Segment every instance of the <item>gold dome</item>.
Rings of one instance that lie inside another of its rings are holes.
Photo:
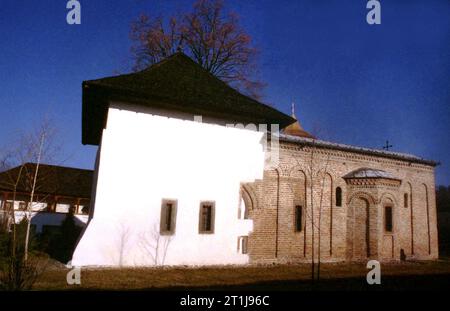
[[[303,129],[295,114],[295,110],[294,103],[292,103],[292,112],[291,116],[297,121],[293,123],[285,128],[283,133],[287,135],[295,136],[300,137],[312,138],[314,139],[315,137]]]

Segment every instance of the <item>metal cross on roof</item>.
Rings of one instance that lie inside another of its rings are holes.
[[[386,144],[387,145],[383,146],[383,149],[388,151],[390,147],[391,149],[393,146],[389,144],[389,142],[387,139]]]

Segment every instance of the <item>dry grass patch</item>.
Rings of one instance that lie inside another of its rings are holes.
[[[36,290],[64,290],[83,289],[92,290],[96,289],[109,290],[130,290],[153,289],[176,287],[199,287],[239,285],[275,281],[295,281],[310,280],[311,270],[310,264],[291,264],[290,265],[234,266],[189,268],[178,267],[158,268],[93,269],[81,269],[81,286],[69,286],[66,282],[66,275],[69,270],[64,268],[50,270],[44,273],[35,285]],[[382,264],[381,268],[383,276],[406,275],[422,275],[450,273],[450,261],[435,261],[433,262],[415,262]],[[321,265],[321,279],[364,278],[368,271],[364,263],[327,263]]]

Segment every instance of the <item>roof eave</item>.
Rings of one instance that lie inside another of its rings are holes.
[[[199,107],[185,106],[172,102],[166,99],[144,96],[134,91],[123,88],[111,87],[97,83],[95,81],[84,81],[82,85],[82,141],[83,145],[99,145],[101,140],[101,134],[106,125],[107,117],[107,113],[110,101],[121,101],[125,103],[138,104],[151,103],[153,107],[160,108],[164,107],[170,110],[179,111],[223,119],[226,119],[238,123],[268,124],[278,124],[281,129],[296,121],[295,119],[273,108],[266,105],[267,109],[272,109],[274,116],[268,118],[262,115],[243,115],[236,111],[232,112],[220,111],[208,111]]]
[[[376,150],[370,150],[365,148],[361,150],[359,147],[353,146],[344,147],[344,146],[329,144],[325,144],[321,141],[318,142],[316,139],[305,138],[307,139],[306,141],[304,137],[297,137],[291,136],[291,138],[280,136],[280,141],[285,141],[290,143],[302,145],[315,146],[321,148],[343,151],[375,156],[383,158],[387,158],[394,159],[406,162],[422,164],[434,167],[441,164],[432,160],[423,159],[415,158],[409,158],[407,155],[403,156],[394,154],[382,153]],[[290,136],[288,135],[282,134],[285,136]]]

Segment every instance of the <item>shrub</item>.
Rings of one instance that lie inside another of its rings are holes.
[[[33,234],[30,234],[29,245],[29,255],[27,260],[25,260],[25,249],[24,245],[27,227],[27,221],[25,218],[18,224],[13,226],[12,232],[3,231],[0,235],[0,288],[6,290],[30,290],[39,276],[46,269],[46,256],[40,253],[36,249],[36,243]]]

